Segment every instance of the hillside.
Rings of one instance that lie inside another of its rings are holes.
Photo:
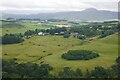
[[[32,62],[40,64],[41,62],[50,64],[53,68],[54,66],[53,74],[60,70],[65,66],[73,68],[73,69],[80,68],[81,68],[84,72],[87,68],[91,70],[92,69],[96,66],[102,66],[106,68],[111,66],[111,65],[115,63],[115,60],[118,55],[118,34],[114,34],[109,36],[90,43],[88,43],[84,45],[80,46],[80,43],[81,41],[72,37],[68,38],[70,39],[65,39],[61,36],[35,36],[27,40],[21,44],[3,45],[3,59],[9,60],[7,59],[12,59],[16,58],[18,63],[25,62]],[[82,60],[72,61],[68,61],[61,58],[61,55],[69,50],[84,50],[89,50],[97,52],[100,54],[100,57],[86,61]]]
[[[27,15],[21,14],[15,14],[3,13],[3,16],[1,17],[6,18],[10,18],[8,17],[15,18],[23,18],[34,19],[32,18],[36,19],[34,18],[39,19],[63,19],[71,21],[101,21],[106,20],[117,19],[118,13],[116,12],[109,11],[103,10],[99,10],[92,8],[87,9],[82,11],[76,11],[62,12],[50,13],[46,13],[32,14]]]
[[[39,24],[32,22],[34,23],[30,22],[27,22],[27,23],[20,21],[2,21],[2,25],[0,27],[0,36],[7,34],[11,34],[22,33],[22,35],[25,31],[29,30],[42,29],[47,29],[51,28],[51,26],[47,26]]]
[[[68,66],[74,69],[79,67],[80,68],[81,68],[84,72],[87,68],[91,70],[92,69],[96,66],[110,67],[113,63],[114,65],[115,60],[118,55],[118,34],[113,34],[115,35],[111,35],[107,37],[91,43],[85,44],[87,45],[80,46],[76,46],[67,50],[64,52],[64,51],[61,53],[46,57],[45,60],[45,61],[53,66],[54,66],[56,71],[60,71],[58,70],[64,67],[67,66]],[[89,50],[97,52],[100,54],[100,57],[98,58],[86,61],[79,61],[81,60],[75,61],[69,61],[62,59],[61,58],[61,54],[65,53],[66,52],[69,50]],[[114,41],[115,41],[113,44],[112,40],[115,39]],[[107,44],[106,41],[109,41]]]

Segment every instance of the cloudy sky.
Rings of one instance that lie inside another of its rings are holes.
[[[120,0],[2,0],[0,3],[0,10],[1,8],[3,12],[16,13],[30,13],[45,12],[51,12],[66,11],[79,11],[89,8],[95,8],[100,10],[104,10],[117,11],[118,9],[118,1]]]

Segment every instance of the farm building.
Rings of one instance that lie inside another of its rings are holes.
[[[43,23],[39,22],[40,23],[36,23],[40,25]]]
[[[54,33],[55,35],[59,35],[59,33]]]
[[[64,34],[66,32],[60,32],[60,34]]]
[[[49,35],[49,33],[47,33],[39,32],[38,35],[40,36]]]
[[[43,36],[46,35],[42,32],[39,32],[38,34],[39,36]]]
[[[60,27],[69,27],[71,25],[65,24],[57,24],[53,26]]]
[[[54,35],[64,35],[64,32],[59,32],[61,33],[54,33]]]
[[[80,33],[70,33],[71,36],[76,36]]]

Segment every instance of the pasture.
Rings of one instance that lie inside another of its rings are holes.
[[[50,72],[56,75],[58,71],[59,71],[64,67],[70,67],[73,69],[79,68],[83,70],[85,73],[86,69],[92,70],[95,66],[102,66],[106,68],[107,68],[114,64],[115,62],[115,60],[118,55],[118,33],[115,34],[111,35],[107,37],[95,40],[96,41],[86,42],[86,44],[80,45],[82,41],[73,37],[68,38],[63,38],[63,36],[49,36],[51,35],[43,36],[33,36],[29,39],[27,39],[22,43],[17,44],[3,45],[2,48],[2,55],[3,59],[9,60],[10,59],[17,59],[15,60],[19,63],[31,62],[39,64],[43,63],[47,63],[51,65],[54,68],[52,72]],[[61,55],[68,51],[69,50],[89,50],[94,51],[99,53],[100,57],[94,59],[88,60],[85,61],[85,60],[68,61],[62,58],[61,59]]]
[[[28,30],[42,29],[50,29],[51,27],[52,26],[48,26],[40,24],[34,22],[30,22],[26,21],[28,22],[16,21],[18,22],[2,22],[2,24],[0,28],[0,35],[8,34],[12,33],[10,34],[23,33]]]

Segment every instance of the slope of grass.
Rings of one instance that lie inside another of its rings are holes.
[[[97,52],[100,54],[100,57],[90,60],[86,61],[82,60],[74,61],[68,61],[61,58],[61,55],[66,52],[68,51],[68,50],[61,52],[58,54],[52,55],[45,58],[46,63],[48,63],[52,65],[52,67],[53,65],[56,72],[60,70],[64,67],[66,67],[64,66],[70,67],[74,69],[77,68],[81,68],[84,72],[87,68],[91,70],[92,69],[96,66],[102,66],[106,68],[111,66],[111,65],[115,63],[115,60],[118,55],[118,44],[117,46],[118,40],[118,36],[119,35],[115,34],[107,37],[94,42],[86,44],[82,46],[76,46],[72,48],[68,49],[71,50],[89,50]],[[108,41],[107,43],[105,42]]]
[[[92,69],[96,66],[102,66],[106,68],[111,66],[111,65],[115,63],[115,60],[118,55],[118,34],[114,34],[107,37],[96,40],[90,43],[87,43],[81,46],[80,43],[81,41],[72,37],[68,38],[70,39],[65,39],[61,36],[34,36],[24,42],[23,41],[23,45],[21,44],[3,45],[3,59],[7,59],[7,60],[15,58],[18,58],[17,62],[21,63],[22,62],[34,62],[40,64],[40,62],[44,61],[44,63],[47,63],[51,65],[54,69],[52,73],[55,74],[64,67],[71,67],[72,69],[81,68],[84,72],[87,68],[91,70]],[[64,59],[61,58],[61,55],[64,53],[68,51],[69,50],[89,50],[97,52],[100,54],[100,57],[93,59],[85,61],[83,60],[72,61],[68,61]],[[49,55],[47,54],[53,54],[51,55],[47,56]],[[41,60],[40,57],[43,57]],[[8,55],[5,55],[6,54]]]
[[[10,33],[15,34],[15,33],[24,33],[25,31],[27,31],[27,30],[35,30],[35,29],[48,29],[51,28],[51,27],[39,24],[41,24],[33,23],[32,22],[26,22],[26,23],[20,22],[18,21],[18,22],[2,22],[2,27],[0,27],[1,30],[0,30],[0,35],[4,35],[4,34],[10,34]],[[3,28],[2,27],[3,27]],[[2,34],[1,34],[2,33]]]
[[[40,56],[45,56],[49,54],[57,54],[59,52],[63,51],[63,50],[68,48],[71,47],[73,46],[71,45],[76,45],[80,43],[80,41],[72,37],[69,39],[65,39],[61,36],[36,36],[32,37],[33,38],[26,40],[25,43],[24,41],[22,46],[20,42],[20,44],[4,45],[3,46],[3,58],[7,59],[11,59],[17,57],[19,62],[33,61],[33,62],[37,60],[39,61],[38,58],[42,57]],[[6,56],[4,56],[4,54],[9,54]]]
[[[12,21],[8,22],[2,21],[2,28],[10,28],[8,27],[12,28],[19,27],[17,28],[21,27],[25,27],[19,22],[14,21],[10,22]]]

